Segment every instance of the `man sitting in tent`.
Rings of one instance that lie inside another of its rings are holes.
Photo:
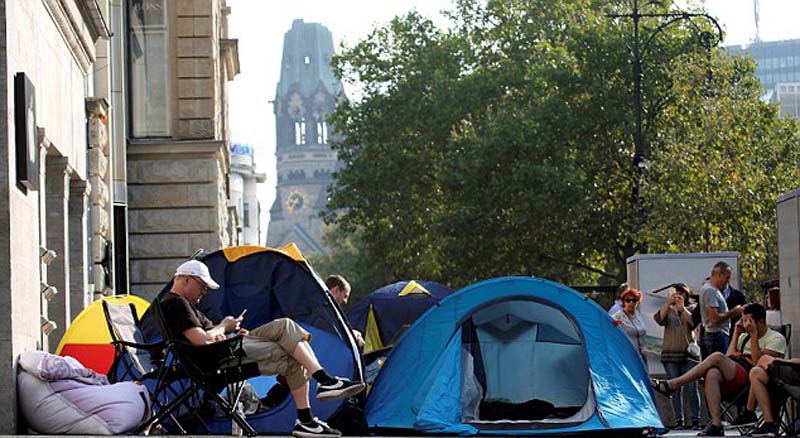
[[[334,299],[341,307],[347,305],[351,291],[351,286],[343,276],[336,274],[338,275],[330,275],[325,281],[326,286]],[[364,341],[362,333],[354,328],[352,332],[357,344],[360,348],[364,346]]]
[[[668,380],[660,380],[652,382],[655,390],[669,396],[682,386],[705,377],[704,391],[711,421],[704,431],[698,435],[704,436],[725,436],[721,422],[720,409],[722,395],[736,395],[748,382],[748,373],[763,356],[783,357],[786,349],[786,340],[781,334],[769,328],[766,323],[766,310],[761,304],[749,304],[744,309],[742,318],[737,322],[726,355],[716,352],[710,355],[699,364],[681,376]]]
[[[171,331],[193,345],[200,346],[223,340],[227,334],[237,333],[245,336],[242,346],[246,356],[243,361],[247,363],[257,362],[261,375],[283,375],[286,379],[297,407],[298,417],[293,430],[293,435],[299,437],[326,436],[340,436],[339,432],[316,418],[312,417],[309,398],[309,373],[317,382],[317,399],[324,400],[349,397],[363,390],[365,384],[352,382],[344,378],[330,376],[319,363],[309,343],[310,334],[291,319],[283,318],[272,321],[249,332],[239,326],[244,317],[227,316],[216,326],[195,306],[210,289],[218,289],[219,285],[212,279],[205,264],[195,259],[184,263],[177,268],[171,291],[163,297],[161,303],[166,322]]]

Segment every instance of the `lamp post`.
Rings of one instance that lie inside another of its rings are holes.
[[[644,176],[644,169],[647,165],[648,148],[645,141],[643,131],[643,83],[644,77],[643,62],[648,54],[651,45],[660,32],[677,22],[688,22],[699,31],[699,39],[700,45],[708,50],[710,59],[710,49],[722,41],[723,34],[721,27],[715,18],[705,13],[690,13],[686,12],[664,13],[641,13],[639,6],[639,0],[633,0],[633,11],[625,14],[608,14],[607,17],[614,18],[629,19],[633,21],[634,34],[632,47],[630,48],[632,56],[632,68],[634,85],[633,96],[636,121],[634,136],[635,150],[633,163],[636,173],[636,183],[633,188],[633,196],[638,212],[642,213],[642,199],[640,189]],[[640,27],[640,23],[643,18],[655,18],[664,20],[660,25],[643,37]],[[695,21],[699,19],[709,21],[716,28],[717,34],[701,29]],[[645,6],[662,3],[657,1],[650,1]]]

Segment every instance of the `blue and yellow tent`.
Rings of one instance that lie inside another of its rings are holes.
[[[452,293],[452,289],[437,283],[428,281],[412,281],[397,282],[383,287],[374,291],[356,303],[346,312],[349,320],[353,327],[363,333],[365,339],[364,354],[388,346],[403,329],[407,329],[416,319],[431,307]]]
[[[611,431],[617,436],[628,433],[641,435],[642,429],[662,427],[642,360],[627,336],[597,304],[570,288],[550,281],[524,277],[507,277],[480,282],[450,295],[417,320],[393,348],[367,399],[366,414],[369,427],[427,434],[553,435]]]
[[[355,380],[363,380],[361,359],[350,328],[344,316],[334,303],[324,284],[294,244],[275,249],[255,246],[233,247],[211,253],[200,259],[209,267],[211,276],[220,284],[220,289],[209,293],[197,307],[216,323],[227,315],[238,315],[247,309],[242,326],[250,330],[277,318],[290,317],[312,334],[311,345],[319,361],[329,373]],[[267,434],[289,434],[294,426],[296,411],[292,397],[288,397],[273,409],[248,416],[248,420],[257,432]],[[311,385],[310,398],[314,415],[322,419],[329,419],[342,406],[343,400],[320,402],[315,397],[316,385]],[[275,382],[274,378],[261,376],[249,380],[261,398]],[[217,419],[208,423],[213,433],[230,434],[230,420]],[[150,315],[146,313],[141,322],[149,334],[156,329]],[[172,286],[170,281],[159,296],[168,292]]]

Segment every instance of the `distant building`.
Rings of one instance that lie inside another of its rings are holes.
[[[751,56],[757,64],[756,73],[764,88],[764,101],[781,102],[781,116],[797,117],[796,104],[796,86],[800,81],[800,39],[768,42],[755,42],[746,46],[729,46],[725,48],[729,53]],[[782,107],[786,104],[793,105],[795,109]],[[790,91],[793,87],[795,91]]]
[[[334,49],[332,35],[326,27],[317,23],[306,23],[302,20],[294,20],[291,28],[285,35],[280,79],[277,88],[274,106],[277,136],[276,150],[277,166],[277,191],[275,201],[271,208],[267,242],[267,246],[281,246],[289,242],[295,242],[305,252],[326,252],[322,239],[323,222],[319,214],[327,206],[327,188],[332,182],[332,174],[340,165],[335,152],[331,150],[332,129],[325,118],[335,110],[336,99],[344,97],[341,83],[334,75],[330,65]]]
[[[779,83],[775,88],[771,94],[772,101],[780,103],[780,117],[791,117],[796,119],[800,119],[800,82],[788,82],[786,83]]]
[[[235,207],[239,220],[239,245],[263,245],[261,237],[260,216],[261,208],[258,199],[258,184],[266,181],[265,173],[258,173],[254,161],[254,152],[251,146],[239,144],[232,144],[230,148],[231,154],[230,194],[231,202]]]

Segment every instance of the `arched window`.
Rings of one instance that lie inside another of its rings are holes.
[[[301,145],[306,144],[306,125],[305,120],[306,119],[302,118],[295,122],[295,145]]]

